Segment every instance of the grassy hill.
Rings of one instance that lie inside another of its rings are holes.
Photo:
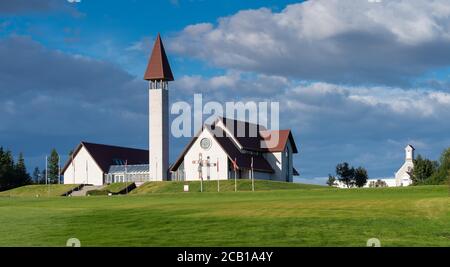
[[[106,186],[100,190],[92,190],[87,192],[88,195],[93,196],[106,196],[110,194],[110,193],[114,195],[119,194],[126,194],[122,192],[126,192],[127,188],[130,192],[136,187],[134,183],[135,182],[124,182],[122,183],[114,183]]]
[[[33,185],[25,186],[6,191],[0,192],[0,196],[17,197],[34,197],[38,196],[43,197],[50,197],[61,196],[69,191],[74,189],[80,185],[57,185]]]
[[[83,246],[263,246],[364,246],[369,238],[379,238],[383,246],[450,246],[450,213],[449,190],[448,186],[425,186],[421,187],[337,190],[327,188],[310,190],[300,189],[251,192],[195,193],[158,193],[108,197],[64,198],[16,198],[0,197],[0,246],[64,246],[68,238],[77,237]]]
[[[191,182],[150,182],[142,185],[138,188],[132,191],[131,194],[165,193],[175,193],[184,192],[184,185],[188,183],[190,192],[200,192],[200,182],[195,181]],[[255,190],[258,191],[277,190],[296,189],[310,189],[327,188],[323,186],[293,183],[259,180],[255,180]],[[235,188],[235,184],[234,180],[227,180],[225,181],[220,181],[220,192],[234,192]],[[218,185],[217,181],[203,181],[203,188],[204,192],[218,192]],[[251,191],[252,187],[251,180],[237,180],[237,191]]]

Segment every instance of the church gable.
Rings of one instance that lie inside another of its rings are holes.
[[[212,179],[216,180],[219,179],[228,179],[228,158],[227,154],[222,147],[217,141],[209,130],[205,128],[191,143],[184,156],[182,162],[178,165],[184,167],[185,180],[198,179],[199,173],[198,161],[204,161],[205,163],[202,170],[203,174],[203,179],[207,180]]]
[[[177,172],[182,165],[185,169],[186,176],[190,172],[196,175],[194,172],[188,170],[190,162],[198,160],[200,154],[202,154],[203,161],[208,155],[211,162],[217,162],[219,157],[219,165],[228,165],[228,161],[236,161],[237,166],[241,169],[252,169],[252,159],[253,161],[253,169],[260,172],[273,173],[274,171],[270,163],[266,160],[262,151],[257,152],[245,150],[237,141],[237,138],[232,138],[235,136],[230,136],[228,130],[224,129],[225,133],[221,134],[221,136],[214,136],[216,132],[222,129],[218,129],[221,125],[216,123],[214,127],[205,127],[200,134],[192,139],[178,159],[171,167],[171,172]],[[220,156],[217,158],[215,153]],[[227,175],[225,172],[223,175]]]

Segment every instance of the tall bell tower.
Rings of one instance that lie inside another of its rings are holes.
[[[163,181],[168,180],[169,158],[169,86],[169,82],[174,80],[174,78],[165,51],[160,35],[158,33],[144,78],[148,81],[149,97],[149,155],[150,181]]]

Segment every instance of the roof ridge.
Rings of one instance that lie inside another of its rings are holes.
[[[121,148],[125,149],[140,150],[144,151],[148,151],[147,149],[143,149],[139,148],[130,147],[115,145],[111,145],[99,143],[95,143],[83,141],[81,142],[83,145],[86,144],[91,145],[95,145],[107,147]]]

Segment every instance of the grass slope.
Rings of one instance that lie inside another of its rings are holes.
[[[122,182],[124,183],[115,183],[108,185],[104,187],[100,190],[92,190],[87,192],[88,195],[93,196],[106,196],[110,194],[118,194],[124,191],[125,191],[125,193],[128,186],[130,193],[135,187],[135,186],[133,182],[126,182],[128,183]]]
[[[122,183],[114,183],[109,185],[102,189],[108,191],[112,193],[118,193],[124,190],[128,187],[134,183],[131,182],[125,183],[126,182]]]
[[[196,182],[150,182],[142,185],[130,193],[135,194],[162,193],[175,193],[184,192],[184,184],[189,184],[190,192],[200,192],[200,182],[194,181]],[[310,189],[327,188],[323,186],[294,183],[277,182],[273,181],[257,180],[255,182],[255,190],[258,191],[294,189]],[[235,184],[234,180],[227,180],[223,181],[220,181],[220,192],[234,192],[235,188]],[[252,187],[251,180],[237,180],[237,191],[251,191]],[[204,192],[217,192],[218,188],[217,181],[204,181],[203,186]]]
[[[83,246],[364,246],[369,238],[379,238],[383,246],[450,246],[450,215],[449,188],[445,186],[426,186],[421,187],[374,189],[350,189],[280,190],[253,192],[197,193],[176,193],[133,195],[112,197],[62,198],[14,198],[0,197],[0,246],[64,246],[68,238],[77,237]]]
[[[56,185],[33,185],[25,186],[6,191],[0,192],[0,196],[17,197],[35,197],[38,195],[41,197],[51,197],[60,196],[70,191],[79,186],[80,185],[67,185]]]

